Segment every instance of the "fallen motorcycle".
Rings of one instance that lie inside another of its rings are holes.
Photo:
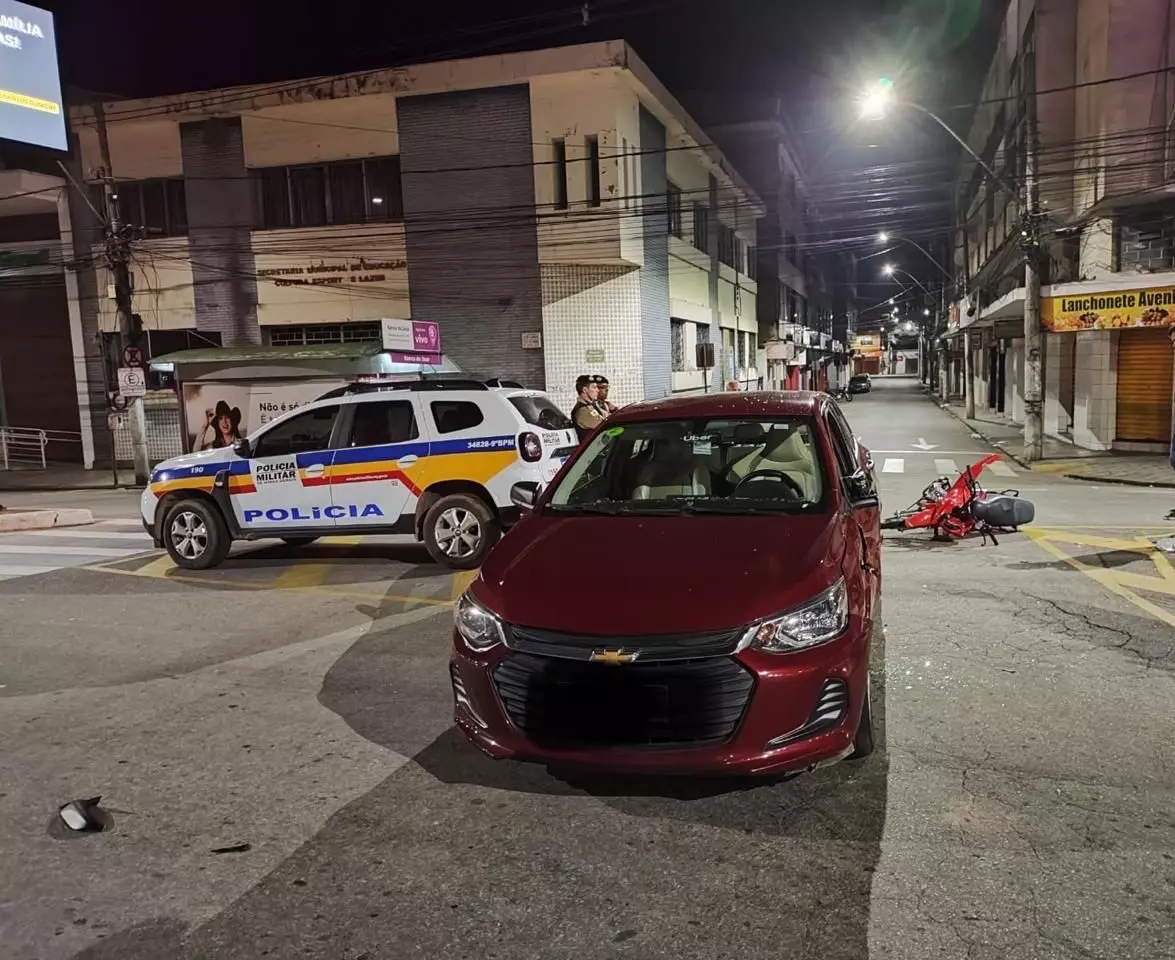
[[[901,530],[932,529],[937,540],[961,539],[978,532],[986,543],[987,539],[998,545],[997,533],[1012,532],[1034,520],[1035,510],[1031,501],[1020,498],[1018,490],[984,491],[977,479],[986,466],[1001,459],[1001,455],[997,453],[987,456],[964,469],[958,478],[941,477],[927,486],[916,504],[881,522],[882,529]]]

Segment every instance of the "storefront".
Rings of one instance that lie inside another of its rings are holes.
[[[1046,297],[1041,302],[1041,325],[1049,334],[1046,353],[1054,353],[1046,369],[1046,404],[1050,392],[1056,395],[1062,434],[1067,421],[1072,421],[1071,434],[1079,445],[1102,449],[1148,450],[1166,449],[1170,446],[1175,359],[1170,333],[1175,329],[1175,285],[1147,288],[1093,292],[1080,288],[1073,293]]]

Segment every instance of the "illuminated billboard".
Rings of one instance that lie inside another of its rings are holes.
[[[66,124],[58,65],[53,15],[47,11],[15,0],[0,0],[0,138],[60,150],[67,149]]]

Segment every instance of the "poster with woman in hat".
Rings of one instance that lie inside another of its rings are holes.
[[[242,416],[239,407],[230,407],[227,401],[219,399],[214,408],[204,410],[204,420],[194,448],[200,450],[229,447],[242,438],[241,429]]]

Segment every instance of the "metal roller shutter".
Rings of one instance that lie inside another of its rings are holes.
[[[1116,421],[1116,439],[1123,441],[1169,442],[1171,433],[1171,405],[1173,372],[1175,357],[1168,330],[1163,328],[1123,331],[1119,336]]]

